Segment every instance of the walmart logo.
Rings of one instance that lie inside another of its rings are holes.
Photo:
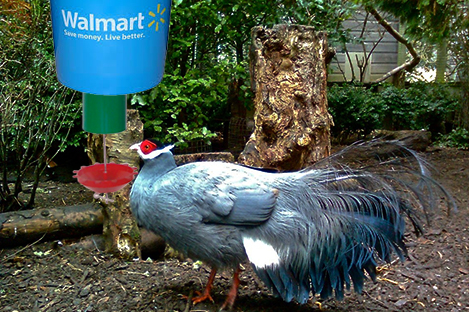
[[[140,29],[144,29],[144,21],[145,17],[144,14],[140,13],[133,17],[123,18],[125,17],[118,17],[104,18],[95,16],[93,13],[83,16],[76,12],[61,10],[64,26],[69,28],[88,31],[105,31],[103,32],[111,31],[113,32],[118,31],[131,31]],[[151,11],[147,14],[153,19],[147,24],[148,28],[154,27],[155,31],[159,31],[160,23],[163,24],[166,22],[163,16],[166,11],[166,8],[162,8],[160,4],[158,4],[156,12]]]
[[[163,25],[165,23],[165,19],[164,19],[161,17],[157,20],[158,19],[157,15],[158,14],[162,17],[166,10],[166,8],[163,8],[161,11],[161,6],[162,5],[158,4],[157,9],[157,14],[155,14],[155,13],[151,11],[150,10],[149,15],[154,18],[148,25],[148,27],[153,27],[151,26],[155,25],[155,31],[158,31],[159,29],[159,25],[160,21]]]

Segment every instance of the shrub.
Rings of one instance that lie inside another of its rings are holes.
[[[444,135],[440,135],[440,136],[437,141],[437,145],[443,147],[452,147],[460,149],[469,149],[469,131],[461,127],[457,127],[459,128],[454,129],[449,133]]]
[[[328,98],[329,110],[333,117],[334,125],[332,128],[332,134],[337,138],[342,139],[352,134],[357,134],[364,137],[372,131],[381,127],[381,108],[376,103],[375,99],[376,95],[371,90],[366,88],[361,85],[353,84],[345,84],[343,85],[333,85],[328,91]]]
[[[213,118],[213,112],[220,102],[220,93],[217,89],[217,81],[210,77],[199,76],[200,72],[196,70],[187,73],[183,78],[178,71],[171,74],[165,74],[162,82],[156,87],[147,92],[137,94],[132,97],[132,103],[139,111],[142,117],[145,128],[145,135],[148,137],[154,137],[163,142],[174,143],[179,147],[187,147],[188,142],[195,139],[204,139],[209,144],[209,138],[215,136],[212,132],[208,130],[206,126]]]
[[[414,83],[403,89],[397,88],[391,85],[385,85],[383,90],[378,94],[376,99],[377,103],[381,108],[383,115],[383,126],[390,130],[402,130],[406,129],[417,130],[429,130],[433,137],[445,132],[445,122],[451,121],[454,114],[459,104],[458,99],[451,93],[450,88],[444,84]]]
[[[379,91],[375,92],[360,85],[354,84],[335,85],[328,89],[328,98],[330,110],[334,120],[334,126],[331,133],[340,139],[351,134],[366,135],[376,129],[399,130],[429,130],[434,138],[440,133],[445,133],[447,127],[451,129],[453,117],[459,105],[459,100],[447,85],[443,84],[414,83],[403,89],[386,84],[378,88]]]
[[[34,0],[13,8],[2,16],[2,27],[0,33],[0,58],[2,62],[0,66],[1,79],[0,84],[0,159],[1,163],[0,212],[8,210],[33,206],[40,175],[47,165],[47,159],[53,157],[58,150],[63,150],[67,145],[79,143],[79,135],[74,136],[71,142],[68,140],[70,129],[76,125],[80,105],[74,101],[74,92],[60,85],[55,76],[53,47],[48,2]],[[18,200],[19,193],[23,192],[22,184],[28,173],[32,173],[32,185],[27,203],[23,203]],[[14,177],[14,186],[9,185],[8,176]]]

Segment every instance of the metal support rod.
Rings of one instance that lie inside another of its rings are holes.
[[[107,163],[106,146],[106,136],[107,135],[103,134],[103,151],[104,169],[104,173],[107,173]]]

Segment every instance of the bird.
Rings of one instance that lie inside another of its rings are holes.
[[[147,139],[130,147],[139,154],[143,164],[131,188],[130,199],[131,211],[140,225],[164,238],[168,244],[188,257],[202,261],[212,268],[205,290],[192,299],[194,304],[207,300],[213,301],[210,292],[218,270],[233,270],[233,282],[221,309],[231,309],[236,301],[242,263],[250,263],[254,271],[274,295],[288,302],[294,301],[302,305],[316,294],[323,298],[334,297],[341,300],[352,285],[355,292],[362,292],[366,278],[376,281],[378,265],[391,261],[396,256],[403,261],[407,255],[405,240],[406,223],[410,220],[417,235],[423,232],[423,224],[437,204],[438,192],[442,192],[447,199],[451,197],[439,183],[432,179],[425,163],[417,153],[396,142],[386,144],[393,147],[390,152],[381,153],[373,152],[371,157],[381,169],[373,169],[372,165],[365,164],[354,168],[342,163],[348,156],[357,161],[364,157],[362,151],[383,151],[384,142],[358,143],[307,168],[292,172],[277,172],[226,162],[195,162],[177,166],[171,150],[173,145],[166,146],[153,139]],[[407,161],[398,166],[396,153]],[[449,200],[449,206],[456,210],[454,201]]]

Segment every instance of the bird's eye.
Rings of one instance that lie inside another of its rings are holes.
[[[150,141],[146,140],[141,144],[141,149],[144,154],[148,154],[153,151],[157,148],[157,145]]]

